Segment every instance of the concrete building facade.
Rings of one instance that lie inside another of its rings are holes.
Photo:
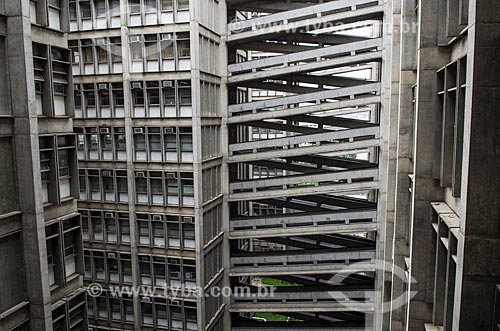
[[[71,83],[71,59],[65,35],[68,30],[66,8],[61,2],[40,0],[36,2],[22,1],[1,1],[0,6],[1,110],[1,129],[0,144],[2,188],[0,218],[0,330],[87,330],[87,318],[85,304],[85,293],[82,288],[84,267],[80,217],[77,211],[78,181],[76,138],[73,132],[72,118],[74,113]]]
[[[189,330],[194,331],[325,330],[497,330],[500,323],[499,177],[498,61],[493,61],[500,53],[500,5],[497,0],[92,0],[0,0],[0,174],[2,183],[0,209],[0,330]],[[259,290],[275,288],[271,295],[258,296]],[[251,295],[237,293],[243,286]]]
[[[395,269],[403,269],[408,277],[386,277],[385,298],[393,304],[393,309],[384,315],[382,330],[498,330],[498,297],[499,267],[498,230],[500,205],[498,201],[500,186],[497,167],[499,163],[498,146],[499,119],[497,110],[499,85],[497,56],[500,52],[498,46],[500,5],[498,1],[464,0],[418,1],[393,1],[392,62],[390,114],[390,146],[388,175],[390,202],[387,208],[387,237],[393,237],[393,244],[386,254],[388,261],[392,260]]]
[[[383,171],[387,153],[386,140],[384,94],[384,21],[386,6],[383,1],[362,0],[358,1],[235,1],[228,1],[228,106],[229,232],[230,259],[229,276],[232,285],[277,286],[274,296],[251,300],[234,296],[229,305],[233,330],[243,331],[272,329],[329,330],[333,329],[364,330],[373,328],[380,313],[382,281],[377,277],[379,255],[383,254],[379,236],[385,214],[381,208],[386,195],[381,190],[385,177]]]
[[[84,285],[97,284],[105,290],[99,296],[87,296],[90,329],[96,330],[223,330],[221,318],[224,312],[222,297],[205,297],[196,293],[210,290],[214,286],[221,286],[224,276],[223,268],[222,127],[222,59],[224,55],[221,45],[223,2],[211,0],[197,1],[177,0],[83,1],[69,1],[69,46],[73,55],[72,67],[75,108],[75,127],[79,165],[79,211],[82,217],[85,269]],[[121,286],[140,289],[138,295],[113,295],[113,289]]]

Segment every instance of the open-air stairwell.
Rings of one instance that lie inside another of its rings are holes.
[[[338,0],[316,5],[312,5],[304,8],[279,12],[261,17],[254,18],[241,21],[235,21],[228,25],[229,34],[228,39],[229,42],[240,42],[245,39],[253,39],[270,35],[284,33],[295,33],[305,29],[319,29],[339,22],[344,24],[361,21],[381,18],[383,11],[383,6],[379,5],[377,0]]]
[[[311,212],[248,217],[239,219],[232,219],[230,223],[230,239],[259,238],[282,236],[290,236],[314,234],[319,232],[334,233],[354,233],[376,231],[376,210],[361,209],[359,210],[350,210]]]
[[[233,297],[230,309],[234,321],[233,330],[282,330],[284,326],[273,323],[258,323],[249,328],[240,318],[271,312],[289,316],[298,311],[314,314],[317,325],[293,325],[306,330],[331,330],[333,325],[340,330],[357,330],[371,320],[375,299],[373,294],[376,270],[377,192],[379,185],[378,157],[380,142],[379,114],[381,98],[380,67],[382,56],[382,38],[377,34],[367,35],[351,33],[357,26],[369,25],[382,18],[382,5],[373,0],[303,1],[269,1],[262,5],[254,1],[228,0],[228,8],[239,21],[229,23],[227,42],[229,49],[228,83],[230,104],[228,108],[230,181],[228,200],[231,206],[229,233],[231,252],[229,276],[234,284],[258,278],[289,280],[299,286],[278,288],[278,297],[249,300]],[[333,287],[324,282],[340,273],[341,281]],[[245,19],[245,10],[257,13],[251,18]],[[251,91],[273,91],[264,97]],[[310,319],[305,315],[293,317],[298,321]],[[345,30],[336,23],[345,23]]]

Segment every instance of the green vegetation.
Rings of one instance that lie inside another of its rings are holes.
[[[291,320],[289,317],[277,314],[271,313],[258,313],[253,316],[255,317],[264,319],[269,322],[287,322]]]
[[[269,285],[277,287],[290,286],[302,286],[302,285],[295,283],[288,282],[273,278],[267,277],[262,277],[261,280],[262,284]]]

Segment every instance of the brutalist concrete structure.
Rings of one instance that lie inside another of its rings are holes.
[[[500,3],[496,1],[469,0],[413,1],[393,1],[392,60],[390,115],[390,147],[388,173],[388,196],[386,238],[394,237],[392,248],[387,246],[387,261],[393,260],[394,268],[403,270],[406,277],[388,275],[385,279],[385,299],[391,302],[393,309],[384,315],[382,330],[497,330],[499,323],[498,293],[499,273],[499,205],[500,184],[498,175],[500,118],[497,110],[499,101],[499,85],[498,68],[500,21]]]
[[[0,1],[0,56],[1,74],[0,162],[1,166],[0,239],[0,330],[87,330],[87,321],[83,283],[83,250],[81,238],[80,216],[77,212],[78,180],[76,142],[72,119],[74,112],[71,82],[71,60],[65,33],[70,30],[67,21],[67,4],[57,1],[10,1]]]
[[[500,3],[496,0],[97,0],[0,0],[0,172],[1,180],[0,223],[0,330],[149,330],[248,331],[271,330],[405,330],[497,330],[500,324],[499,173],[499,99]],[[139,293],[112,294],[129,286]],[[234,289],[232,295],[220,296],[223,287]],[[85,294],[84,287],[103,289]]]
[[[72,69],[75,106],[74,128],[77,135],[80,185],[78,209],[82,216],[85,266],[85,285],[98,284],[104,289],[100,295],[87,297],[89,322],[91,330],[222,330],[223,297],[196,295],[196,290],[208,291],[215,286],[222,286],[224,275],[223,262],[222,129],[222,84],[224,51],[222,45],[224,3],[214,0],[192,1],[185,0],[149,1],[69,1],[70,24],[69,45],[73,55]],[[113,289],[124,286],[140,288],[138,295],[113,295]]]
[[[228,276],[233,287],[241,285],[278,285],[274,296],[250,299],[234,296],[229,305],[233,330],[243,331],[272,329],[329,330],[364,330],[373,328],[380,313],[381,300],[377,261],[382,254],[378,231],[383,224],[385,195],[382,191],[388,139],[384,121],[386,109],[384,105],[384,66],[385,40],[383,23],[386,6],[383,1],[362,0],[318,1],[235,1],[228,1],[228,26],[227,45],[229,62],[227,83],[229,104],[227,113],[229,186],[228,190],[229,218],[228,236],[230,255]]]

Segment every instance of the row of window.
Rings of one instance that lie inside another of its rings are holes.
[[[223,231],[222,226],[223,228],[223,216],[222,205],[219,204],[211,209],[203,213],[203,242],[205,245],[211,241],[214,238],[219,235]]]
[[[66,286],[67,282],[75,275],[82,274],[82,256],[80,216],[77,216],[63,221],[53,222],[46,226],[45,231],[46,235],[47,257],[49,282],[49,286]]]
[[[80,169],[79,172],[80,194],[79,198],[83,201],[90,201],[114,203],[128,203],[129,199],[128,191],[127,170],[114,170],[92,169]]]
[[[43,204],[59,204],[67,199],[77,197],[77,189],[78,185],[76,177],[77,171],[77,165],[75,139],[75,135],[59,135],[55,136],[40,136],[39,141],[40,160],[43,200]]]
[[[176,299],[157,298],[157,297],[152,298],[142,297],[141,302],[140,316],[142,325],[152,327],[156,330],[198,330],[197,321],[197,317],[196,302]],[[134,314],[132,298],[125,297],[119,298],[104,295],[96,298],[87,296],[88,312],[90,322],[100,320],[130,323],[134,323]]]
[[[192,127],[169,128],[153,127],[133,127],[134,147],[134,160],[148,162],[193,162]],[[79,160],[94,161],[126,161],[126,147],[125,128],[121,127],[116,127],[108,128],[87,127],[83,128],[76,128],[78,142],[77,147]]]
[[[190,207],[194,206],[194,198],[193,173],[180,172],[144,171],[136,171],[135,176],[136,204],[168,206]],[[116,203],[128,203],[129,199],[127,184],[126,170],[84,169],[79,169],[80,193],[80,200],[85,201],[90,201]]]
[[[214,199],[218,197],[222,194],[222,178],[221,165],[209,168],[205,169],[202,172],[203,181],[202,190],[202,199],[204,203]]]
[[[196,288],[196,264],[195,260],[172,257],[144,255],[139,255],[139,267],[140,281],[141,285],[165,288]],[[131,284],[132,280],[132,275],[130,255],[125,253],[96,251],[94,250],[85,250],[84,261],[85,259],[85,278],[90,281],[97,281],[109,283]]]
[[[36,108],[38,116],[53,117],[64,117],[72,115],[73,101],[70,93],[68,95],[68,87],[72,79],[70,69],[70,54],[69,50],[63,49],[41,44],[33,43],[33,54],[34,78],[36,97]]]
[[[175,23],[184,23],[189,22],[189,0],[129,0],[127,8],[128,20],[128,25],[132,26],[153,25]],[[120,0],[69,0],[70,26],[71,31],[104,29],[117,28],[121,25],[120,16]]]
[[[148,127],[144,128],[133,128],[134,136],[134,161],[161,162],[172,162],[176,163],[183,162],[193,162],[193,152],[192,127],[169,128]]]
[[[86,295],[84,291],[78,290],[73,292],[63,300],[64,304],[53,305],[54,309],[52,311],[52,322],[54,331],[81,331],[88,330],[87,324]]]
[[[128,37],[129,55],[130,62],[129,63],[131,72],[150,72],[190,70],[190,36],[189,32],[178,32],[176,33],[168,33],[141,35],[132,35]],[[114,37],[105,37],[97,39],[89,39],[73,40],[69,41],[69,46],[72,51],[72,66],[74,75],[87,75],[117,73],[123,73],[122,54],[122,41],[120,36]]]
[[[74,128],[77,135],[77,144],[78,160],[94,161],[126,161],[126,142],[125,127],[104,127],[86,127],[84,128]]]
[[[164,215],[154,214],[142,214],[136,214],[138,245],[144,247],[150,247],[180,249],[195,249],[195,233],[194,218],[190,216]],[[99,211],[81,211],[82,215],[82,230],[84,242],[91,243],[101,243],[121,245],[130,245],[131,242],[129,217],[127,213],[119,213]]]
[[[190,36],[189,32],[178,32],[176,33],[168,33],[144,35],[135,35],[129,36],[129,43],[131,66],[131,72],[140,72],[177,71],[190,70],[191,66],[190,55]]]
[[[64,0],[30,0],[30,17],[31,23],[57,30],[62,30],[67,31],[67,21],[68,17],[64,10]]]
[[[191,83],[188,79],[179,81],[164,81],[132,82],[130,86],[131,95],[132,117],[137,118],[192,117],[192,98]],[[101,83],[97,84],[81,84],[74,85],[75,114],[75,118],[123,118],[125,115],[125,102],[123,88],[123,83]]]
[[[194,188],[193,173],[176,173],[152,171],[143,172],[135,171],[136,181],[136,201],[138,204],[159,205],[169,206],[167,205],[190,207],[194,206]]]

